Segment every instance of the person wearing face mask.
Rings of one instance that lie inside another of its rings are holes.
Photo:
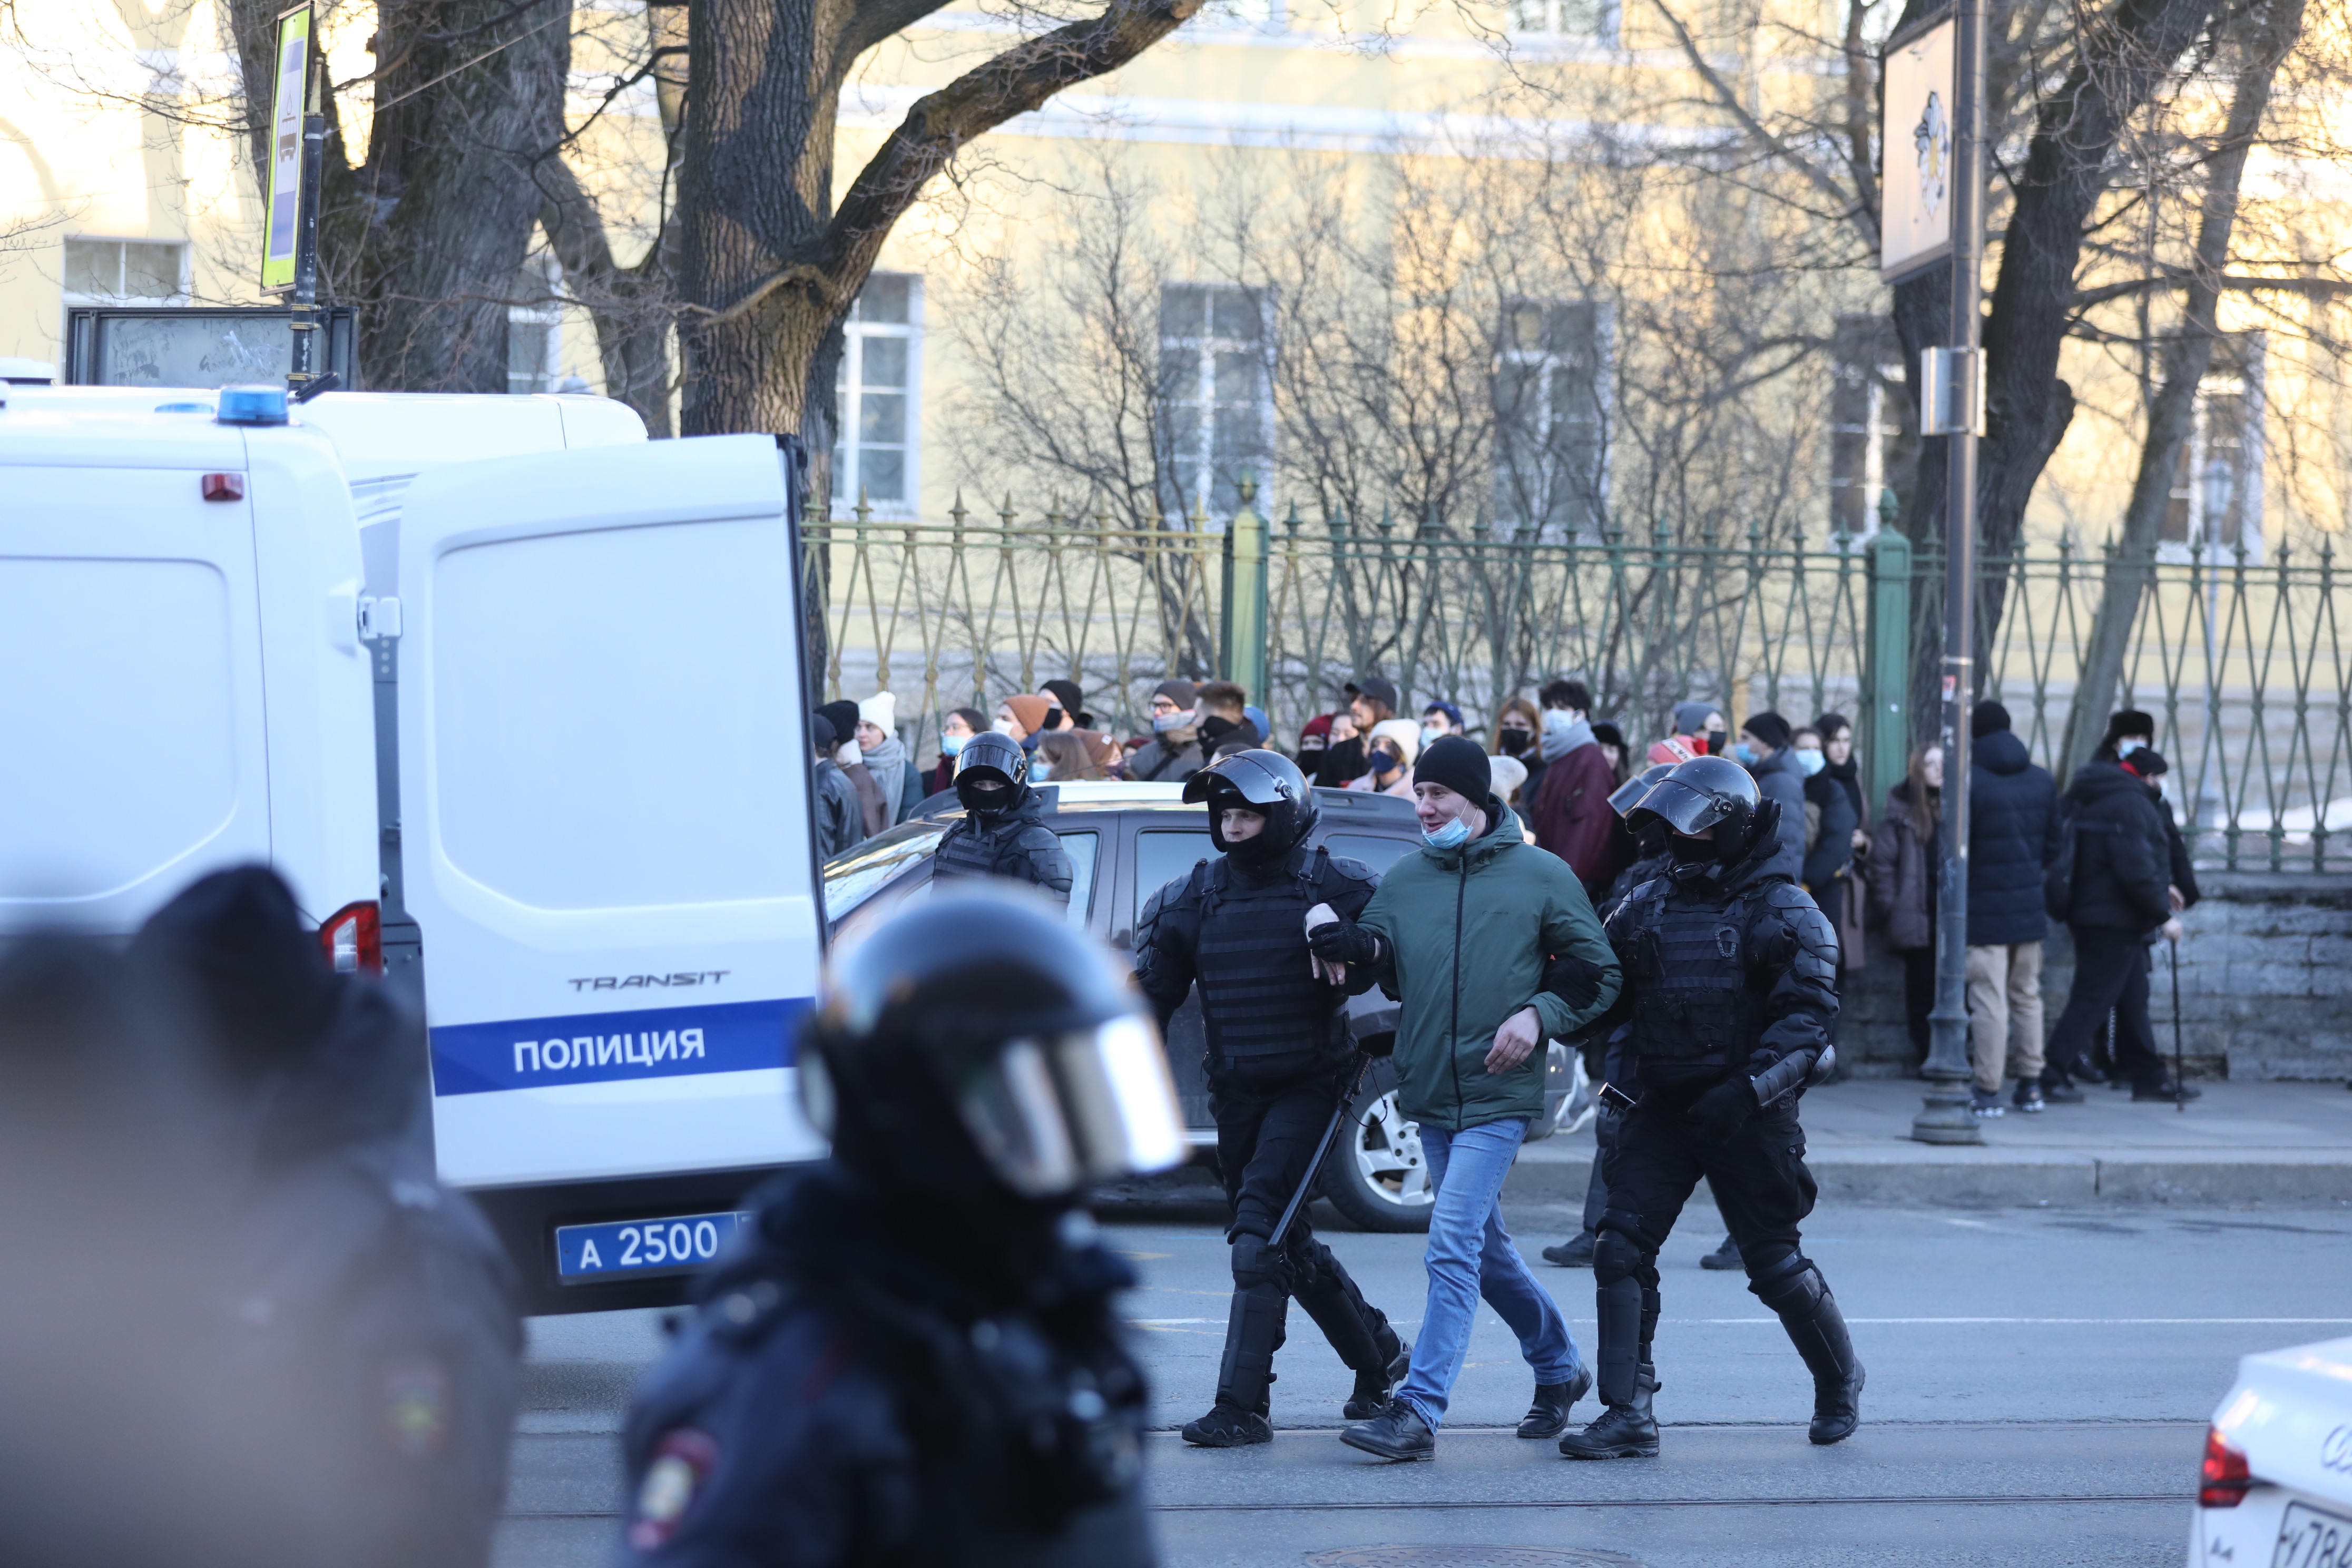
[[[1496,755],[1513,757],[1528,770],[1521,800],[1529,802],[1539,786],[1543,764],[1536,739],[1541,726],[1540,709],[1527,698],[1514,697],[1503,703],[1490,752]]]
[[[1205,1036],[1205,1065],[1229,1208],[1227,1237],[1234,1288],[1213,1408],[1181,1430],[1188,1444],[1225,1448],[1268,1442],[1273,1357],[1284,1342],[1287,1300],[1295,1296],[1356,1377],[1344,1415],[1360,1420],[1378,1413],[1404,1368],[1406,1345],[1298,1214],[1285,1235],[1274,1234],[1292,1196],[1312,1175],[1311,1164],[1335,1107],[1352,1086],[1356,1052],[1347,1026],[1345,988],[1312,962],[1305,932],[1309,912],[1323,908],[1349,920],[1360,915],[1380,880],[1370,866],[1307,846],[1318,814],[1307,777],[1278,753],[1257,748],[1217,759],[1186,784],[1185,799],[1206,805],[1211,835],[1223,858],[1204,860],[1154,891],[1137,921],[1134,952],[1137,983],[1157,1009],[1163,1029],[1197,986]]]
[[[997,706],[992,729],[1007,736],[1034,754],[1038,737],[1049,728],[1048,718],[1055,706],[1045,698],[1029,694],[1022,694],[1007,698]]]
[[[895,695],[884,690],[857,703],[855,736],[864,763],[878,787],[884,810],[868,813],[866,826],[869,836],[906,819],[924,795],[920,772],[908,757],[895,731]]]
[[[840,741],[831,721],[820,710],[810,721],[814,752],[811,795],[819,860],[829,859],[856,847],[862,839],[862,808],[857,791],[835,761]]]
[[[1129,756],[1126,775],[1130,781],[1178,783],[1188,781],[1207,761],[1199,739],[1197,689],[1191,681],[1171,679],[1154,689],[1150,710],[1153,739]]]
[[[860,719],[858,704],[844,699],[822,705],[817,710],[832,725],[836,738],[835,763],[857,796],[859,805],[856,825],[860,840],[879,829],[872,825],[879,820],[886,826],[896,802],[867,765],[856,732]]]
[[[1227,681],[1213,681],[1201,684],[1196,689],[1196,706],[1202,716],[1199,727],[1199,742],[1210,758],[1262,747],[1264,739],[1247,718],[1246,691],[1238,684]]]
[[[1460,709],[1451,701],[1437,700],[1426,705],[1421,722],[1423,749],[1447,734],[1462,734],[1465,729]]]
[[[1674,734],[1650,747],[1647,761],[1652,763],[1675,763],[1694,757],[1724,753],[1727,722],[1722,712],[1713,704],[1701,699],[1677,702],[1673,711]]]
[[[951,790],[956,759],[963,744],[988,727],[987,717],[976,709],[960,708],[950,711],[941,722],[938,760],[929,781],[929,794],[935,795]]]
[[[1343,707],[1329,715],[1328,742],[1314,782],[1320,787],[1344,787],[1363,773],[1366,764],[1367,744],[1352,707]]]
[[[2199,901],[2200,894],[2188,848],[2168,802],[2152,782],[2155,775],[2149,774],[2147,786],[2167,828],[2170,878],[2167,894],[2173,912],[2178,915]],[[2155,721],[2147,712],[2127,710],[2112,715],[2105,744],[2093,755],[2122,762],[2137,751],[2153,751]]]
[[[1542,731],[1538,748],[1546,768],[1528,799],[1528,823],[1539,845],[1566,862],[1591,893],[1605,889],[1633,856],[1622,825],[1607,802],[1620,782],[1597,742],[1587,716],[1592,696],[1583,681],[1557,679],[1541,689]]]
[[[1333,715],[1322,714],[1309,719],[1302,727],[1297,743],[1296,757],[1298,765],[1310,783],[1319,783],[1319,774],[1329,743]]]
[[[1041,728],[1045,732],[1092,728],[1092,715],[1083,711],[1084,705],[1083,693],[1076,682],[1065,679],[1042,682],[1036,694],[1047,700],[1049,706]]]
[[[1556,1303],[1531,1274],[1501,1221],[1501,1185],[1543,1100],[1544,1039],[1570,1036],[1608,1010],[1618,991],[1618,970],[1581,884],[1559,858],[1523,841],[1516,816],[1492,794],[1486,755],[1467,737],[1445,736],[1420,755],[1412,789],[1425,847],[1391,867],[1360,920],[1332,919],[1308,932],[1309,946],[1325,961],[1347,964],[1350,988],[1380,984],[1402,1003],[1394,1052],[1400,1111],[1416,1122],[1436,1194],[1426,1248],[1428,1299],[1405,1383],[1381,1414],[1342,1433],[1348,1445],[1393,1461],[1431,1458],[1482,1300],[1511,1328],[1535,1376],[1535,1398],[1517,1433],[1535,1439],[1559,1435],[1591,1381]]]
[[[1891,787],[1874,834],[1869,857],[1869,900],[1873,918],[1904,963],[1906,1022],[1920,1066],[1925,1063],[1930,1046],[1928,1016],[1934,1005],[1937,867],[1940,861],[1941,790],[1944,781],[1944,755],[1940,746],[1931,745],[1914,751],[1905,780]]]
[[[1772,872],[1794,881],[1801,876],[1806,846],[1803,783],[1805,775],[1792,747],[1793,731],[1787,720],[1776,712],[1768,710],[1748,715],[1731,751],[1732,757],[1756,778],[1762,796],[1778,804],[1779,829]]]
[[[2051,1097],[2050,1073],[2088,1078],[2085,1061],[2092,1034],[2112,1009],[2116,1070],[2132,1079],[2134,1100],[2173,1100],[2178,1089],[2157,1049],[2149,1010],[2150,942],[2158,937],[2179,941],[2181,893],[2170,858],[2169,816],[2151,782],[2165,771],[2165,761],[2141,737],[2154,727],[2142,713],[2127,710],[2110,721],[2110,740],[2075,776],[2064,795],[2076,842],[2063,916],[2074,938],[2076,963],[2073,988],[2048,1041],[2044,1094]]]
[[[1391,719],[1375,724],[1367,754],[1367,771],[1361,777],[1349,781],[1344,787],[1354,791],[1375,792],[1409,798],[1412,785],[1409,769],[1421,750],[1420,729],[1410,720]]]
[[[934,884],[960,878],[990,877],[1029,882],[1066,904],[1074,879],[1074,868],[1059,837],[1043,823],[1044,798],[1028,783],[1032,759],[1011,736],[990,731],[968,741],[959,753],[954,789],[965,813],[941,837],[932,857]]]
[[[1632,813],[1636,828],[1663,827],[1673,865],[1633,892],[1611,915],[1606,932],[1623,971],[1621,1013],[1630,1020],[1633,1107],[1623,1115],[1606,1169],[1608,1195],[1594,1258],[1601,1415],[1559,1444],[1563,1456],[1585,1460],[1657,1456],[1660,1436],[1651,1399],[1658,1386],[1651,1344],[1662,1306],[1656,1256],[1702,1176],[1731,1225],[1751,1291],[1778,1316],[1815,1381],[1811,1442],[1834,1445],[1857,1428],[1864,1373],[1821,1269],[1802,1254],[1800,1224],[1811,1211],[1817,1186],[1803,1163],[1798,1099],[1833,1065],[1827,1027],[1837,1007],[1835,933],[1808,895],[1777,868],[1779,804],[1763,796],[1753,775],[1727,759],[1709,757],[1681,763]]]

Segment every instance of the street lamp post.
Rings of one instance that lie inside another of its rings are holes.
[[[1921,378],[1937,407],[1934,426],[1947,440],[1945,651],[1941,668],[1940,739],[1944,760],[1937,910],[1935,1004],[1930,1015],[1930,1052],[1924,1074],[1929,1085],[1911,1133],[1918,1141],[1941,1144],[1982,1143],[1982,1134],[1967,1104],[1970,1071],[1966,991],[1970,750],[1969,706],[1974,693],[1974,604],[1979,443],[1983,428],[1984,384],[1980,336],[1986,0],[1957,0],[1953,45],[1953,153],[1951,177],[1951,314],[1948,349],[1927,353],[1931,374]]]

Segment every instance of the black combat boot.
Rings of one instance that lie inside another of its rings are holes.
[[[1817,1268],[1799,1255],[1790,1260],[1800,1267],[1778,1270],[1775,1278],[1752,1283],[1750,1288],[1775,1311],[1815,1380],[1815,1407],[1808,1436],[1813,1444],[1830,1446],[1850,1436],[1859,1426],[1859,1400],[1865,1382],[1865,1371],[1854,1352],[1841,1311]]]
[[[1610,1403],[1598,1418],[1580,1433],[1569,1433],[1559,1438],[1559,1450],[1565,1457],[1580,1459],[1604,1459],[1658,1457],[1659,1433],[1653,1409],[1653,1395],[1657,1386],[1653,1365],[1644,1362],[1636,1367],[1633,1388],[1625,1400]]]
[[[1368,1421],[1378,1415],[1386,1406],[1395,1385],[1402,1381],[1411,1365],[1412,1343],[1397,1335],[1383,1323],[1383,1333],[1396,1346],[1386,1364],[1375,1370],[1357,1370],[1351,1395],[1343,1406],[1342,1415],[1349,1421]]]
[[[1572,1405],[1591,1390],[1593,1376],[1589,1369],[1580,1367],[1575,1377],[1568,1383],[1536,1385],[1532,1405],[1517,1428],[1517,1436],[1527,1440],[1559,1437],[1568,1427]]]
[[[1208,1414],[1186,1425],[1181,1431],[1183,1440],[1195,1446],[1223,1448],[1270,1443],[1273,1435],[1265,1415],[1258,1411],[1243,1411],[1219,1402]]]

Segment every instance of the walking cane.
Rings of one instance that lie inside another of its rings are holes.
[[[2187,1100],[2185,1080],[2182,1068],[2183,1057],[2179,982],[2178,971],[2179,942],[2170,942],[2169,965],[2171,977],[2173,1023],[2175,1037],[2175,1064],[2176,1110],[2185,1114]]]
[[[1337,1104],[1298,1186],[1282,1214],[1274,1232],[1273,1244],[1278,1251],[1286,1246],[1287,1234],[1299,1210],[1315,1186],[1320,1166],[1335,1137],[1339,1125],[1357,1095],[1365,1070],[1370,1065],[1370,1057],[1359,1051],[1356,1068]]]

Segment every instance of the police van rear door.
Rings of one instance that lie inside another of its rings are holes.
[[[788,1093],[793,1020],[814,994],[822,922],[810,805],[809,715],[797,615],[798,540],[785,454],[772,437],[746,436],[667,441],[457,464],[424,474],[408,491],[400,546],[401,839],[407,901],[423,934],[437,1158],[444,1178],[468,1187],[525,1188],[766,1166],[820,1152]]]

